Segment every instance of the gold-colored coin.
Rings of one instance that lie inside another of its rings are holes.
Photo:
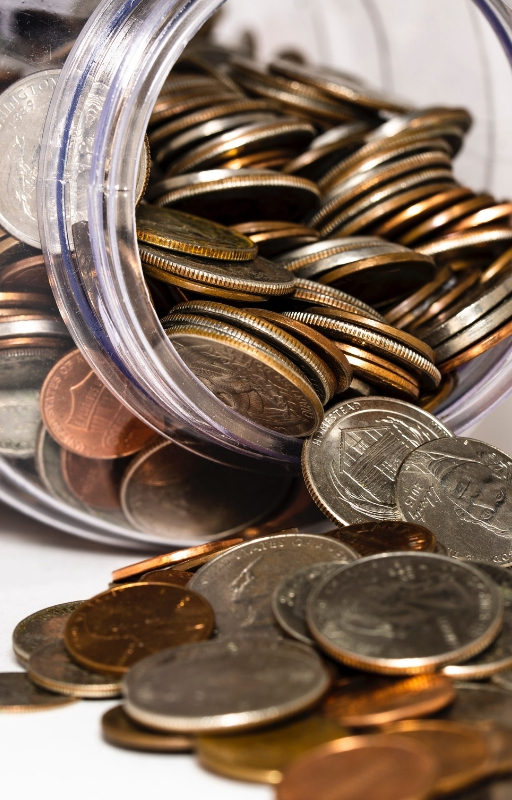
[[[385,727],[384,732],[387,737],[403,737],[412,738],[433,754],[440,770],[435,785],[435,793],[446,794],[460,790],[492,773],[493,765],[492,753],[484,734],[476,727],[446,720],[405,720]]]
[[[496,256],[509,247],[512,240],[512,228],[501,225],[473,231],[472,230],[449,234],[416,248],[418,252],[431,257],[435,257],[438,261],[462,257],[476,249],[483,248],[496,250]]]
[[[304,278],[296,277],[293,294],[290,299],[302,301],[311,304],[341,309],[375,318],[382,322],[386,322],[385,318],[374,309],[362,301],[336,288]]]
[[[170,285],[179,287],[193,293],[204,294],[213,297],[218,297],[244,303],[264,303],[268,298],[262,295],[236,291],[231,289],[219,287],[193,280],[189,280],[180,276],[176,275],[152,265],[143,263],[143,270],[145,274]],[[179,301],[188,301],[188,297],[184,298],[180,296]]]
[[[512,203],[508,202],[495,205],[479,210],[450,227],[449,232],[456,232],[476,228],[495,223],[499,221],[508,221],[510,224],[512,213]]]
[[[200,764],[213,772],[240,780],[271,784],[277,784],[281,782],[284,770],[295,758],[324,743],[339,739],[349,734],[344,727],[320,715],[312,715],[303,718],[258,731],[213,737],[201,736],[197,738],[197,753]]]
[[[421,304],[424,301],[434,292],[441,287],[448,281],[452,274],[450,267],[446,266],[439,269],[435,278],[427,284],[386,312],[386,319],[389,324],[395,324],[404,316]],[[396,327],[403,327],[399,325]]]
[[[492,348],[512,335],[512,321],[509,321],[499,329],[493,332],[470,347],[460,352],[448,359],[438,365],[440,371],[443,375],[454,370]]]
[[[141,241],[171,250],[214,259],[237,261],[251,261],[257,254],[257,247],[249,238],[210,221],[174,210],[150,205],[142,205],[137,209],[136,218],[137,238]]]
[[[439,212],[406,232],[399,237],[399,240],[402,244],[414,247],[429,237],[442,235],[451,224],[456,220],[463,218],[492,204],[494,198],[489,194],[481,194],[451,205],[446,209]]]
[[[451,284],[446,292],[441,289],[440,297],[437,293],[431,298],[427,308],[419,315],[411,312],[410,316],[402,317],[400,321],[400,325],[414,331],[418,330],[418,335],[421,335],[421,327],[426,324],[429,320],[433,320],[439,316],[445,309],[448,309],[473,286],[478,282],[480,273],[478,269],[469,269],[456,278],[455,285]]]
[[[290,360],[262,341],[229,325],[211,320],[204,324],[176,325],[166,331],[168,337],[186,364],[202,383],[223,402],[245,417],[266,428],[288,436],[308,436],[316,430],[323,417],[323,409],[319,398],[309,382]]]
[[[86,601],[72,613],[67,623],[64,638],[66,647],[75,661],[94,671],[122,675],[135,663],[145,657],[160,650],[182,644],[205,640],[211,635],[214,625],[213,612],[208,602],[200,595],[184,588],[167,584],[145,583],[133,583],[113,588]]]
[[[115,583],[140,578],[144,573],[170,566],[177,566],[198,558],[213,558],[224,550],[238,544],[242,543],[243,539],[239,537],[233,537],[199,545],[189,548],[181,548],[162,555],[152,557],[144,560],[116,570],[112,574],[112,579]]]
[[[235,170],[253,168],[251,169],[270,170],[278,170],[294,156],[297,150],[281,148],[242,155],[220,162],[219,167],[223,169],[231,169]]]
[[[359,237],[345,237],[323,240],[308,246],[301,247],[295,250],[283,254],[276,260],[290,271],[294,273],[304,268],[315,264],[319,261],[341,253],[357,249],[364,248],[376,247],[385,243],[380,238],[373,236],[363,236]]]
[[[420,223],[424,218],[437,213],[448,206],[474,195],[470,188],[455,186],[447,188],[446,185],[431,196],[419,202],[415,203],[389,219],[382,224],[376,231],[380,236],[393,240],[406,229]]]
[[[159,583],[168,583],[179,586],[186,586],[194,573],[186,570],[180,571],[169,568],[165,568],[163,569],[154,570],[144,573],[140,578],[140,582]]]
[[[500,278],[505,277],[512,268],[512,247],[504,252],[485,269],[480,276],[479,282],[484,285],[493,281],[500,277]]]
[[[420,392],[419,385],[416,379],[411,375],[390,362],[364,350],[336,341],[336,346],[345,354],[352,368],[354,375],[383,390],[384,394],[393,397],[397,397],[405,400],[414,401],[418,399]]]
[[[419,406],[433,414],[448,398],[454,390],[456,386],[456,375],[454,372],[445,374],[444,375],[442,370],[443,377],[437,391],[431,394],[423,394],[420,398]]]
[[[108,710],[102,717],[102,733],[105,740],[110,744],[117,746],[140,751],[174,753],[189,752],[194,750],[195,742],[193,738],[184,734],[176,734],[153,731],[139,725],[125,713],[122,704]]]
[[[436,546],[436,539],[433,533],[423,526],[411,523],[380,520],[375,522],[358,523],[339,528],[329,534],[349,545],[363,557],[388,552],[408,551],[435,552]]]

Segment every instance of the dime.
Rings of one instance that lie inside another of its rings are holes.
[[[279,784],[283,777],[283,772],[290,762],[317,746],[341,738],[347,734],[346,730],[335,722],[318,715],[313,715],[264,730],[220,736],[200,736],[197,741],[197,753],[200,765],[216,773],[240,780],[271,784]]]
[[[468,438],[456,437],[424,444],[405,458],[397,478],[397,501],[403,519],[425,525],[441,538],[452,557],[503,564],[512,563],[512,510],[508,476],[512,467],[512,462],[509,456],[485,443]]]
[[[275,621],[272,609],[272,592],[283,579],[301,567],[323,561],[342,561],[346,563],[357,557],[350,547],[325,536],[309,534],[276,534],[243,543],[226,551],[199,569],[189,584],[190,588],[206,597],[214,610],[218,637],[224,638],[245,633],[281,636],[282,630]]]
[[[21,713],[46,710],[71,704],[77,701],[77,698],[62,696],[45,690],[33,684],[24,672],[2,672],[0,676],[0,713]]]
[[[46,378],[41,391],[41,411],[46,428],[57,442],[66,449],[77,454],[91,458],[114,458],[131,454],[141,449],[155,436],[155,432],[136,417],[112,394],[95,374],[78,350],[72,350],[57,362]]]
[[[308,598],[313,589],[326,577],[337,570],[341,566],[348,561],[334,561],[315,563],[302,567],[284,578],[276,587],[272,595],[272,610],[277,621],[284,631],[296,639],[312,646],[316,643],[309,633],[306,618],[306,606]]]
[[[120,489],[122,470],[126,465],[117,459],[110,459],[106,460],[83,457],[61,448],[60,458],[61,474],[68,489],[79,502],[95,509],[105,511],[120,510]]]
[[[31,655],[27,665],[27,673],[30,680],[38,686],[61,695],[68,695],[72,697],[98,699],[116,697],[121,694],[121,687],[119,679],[93,672],[78,665],[71,660],[62,640],[59,639],[48,643],[39,648]]]
[[[311,495],[323,513],[338,524],[344,525],[376,520],[400,520],[395,495],[395,482],[401,463],[410,452],[425,442],[452,435],[448,428],[426,412],[400,400],[368,397],[339,403],[328,411],[319,429],[304,445],[302,455],[303,475]],[[416,522],[432,528],[419,520],[410,520]]]
[[[371,675],[359,675],[341,680],[333,687],[321,707],[322,714],[342,725],[353,727],[363,727],[381,725],[399,720],[427,716],[435,713],[451,703],[457,694],[450,678],[435,674],[415,676],[402,679]]]
[[[290,360],[262,341],[229,325],[218,322],[214,329],[206,320],[204,324],[176,325],[166,331],[168,337],[187,366],[202,383],[218,398],[243,416],[266,428],[288,436],[307,436],[317,429],[323,417],[323,409],[319,398],[309,382]]]
[[[414,740],[432,753],[438,766],[438,773],[434,789],[435,793],[448,794],[468,786],[493,772],[492,754],[486,738],[476,727],[446,720],[406,720],[387,726],[385,735],[402,739],[403,735]]]
[[[137,236],[140,241],[177,251],[210,258],[237,261],[253,260],[257,253],[257,247],[246,237],[220,225],[179,211],[148,205],[144,205],[138,208],[136,216]]]
[[[509,571],[497,566],[481,562],[473,562],[477,567],[492,578],[499,588],[502,595],[504,607],[504,613],[502,629],[496,638],[489,647],[478,655],[463,664],[445,666],[442,670],[443,674],[456,679],[462,680],[488,678],[497,673],[512,668],[512,575]]]
[[[378,521],[350,525],[338,529],[330,534],[351,547],[363,557],[386,552],[409,551],[435,552],[436,539],[432,532],[423,526],[414,524],[395,521]]]
[[[183,734],[162,733],[153,731],[138,725],[125,713],[122,705],[118,705],[106,712],[102,718],[102,733],[105,740],[110,744],[117,746],[140,751],[173,753],[194,751],[195,742],[192,738]]]
[[[136,529],[164,540],[172,540],[183,543],[222,536],[248,527],[270,513],[283,499],[290,486],[290,479],[265,473],[249,472],[204,458],[168,440],[160,439],[139,454],[125,471],[120,488],[120,501],[125,516]],[[140,572],[145,572],[152,568],[143,564]],[[158,566],[169,564],[164,560]]]
[[[500,632],[503,616],[503,600],[497,587],[489,577],[470,565],[431,553],[404,552],[371,556],[343,567],[322,582],[310,596],[307,605],[307,621],[313,637],[332,657],[350,666],[385,674],[418,674],[430,672],[445,664],[463,662],[486,648]]]
[[[437,776],[437,764],[433,755],[423,747],[405,737],[392,737],[384,735],[347,737],[318,747],[293,762],[284,773],[283,779],[277,788],[277,800],[309,800],[314,797],[318,800],[367,800],[372,797],[381,800],[424,800],[431,795]]]
[[[285,719],[311,707],[322,697],[330,684],[330,677],[317,654],[310,648],[296,642],[277,641],[261,637],[250,637],[207,642],[170,649],[145,659],[129,671],[124,681],[127,713],[136,721],[153,729],[189,733],[219,733],[258,727]]]
[[[0,101],[3,112],[0,140],[0,172],[3,189],[0,205],[0,225],[14,237],[24,243],[37,248],[40,247],[36,194],[39,155],[44,123],[53,92],[60,74],[60,70],[51,69],[36,72],[25,77],[10,86],[1,94]]]
[[[234,538],[202,544],[194,547],[175,550],[163,555],[155,556],[145,560],[114,571],[112,575],[113,582],[125,581],[132,579],[137,579],[146,572],[150,570],[154,570],[171,565],[178,565],[192,558],[201,557],[214,557],[222,551],[235,545],[243,542],[242,538]]]
[[[184,570],[182,571],[170,568],[155,570],[143,574],[140,579],[141,582],[158,583],[168,583],[179,586],[186,586],[195,573]]]
[[[81,605],[83,601],[75,601],[48,607],[36,612],[23,619],[14,630],[12,639],[13,651],[22,665],[26,665],[30,657],[37,649],[50,642],[62,638],[67,621],[72,613]]]
[[[116,587],[86,601],[72,613],[66,624],[64,637],[66,646],[74,660],[92,670],[120,675],[126,672],[133,664],[151,654],[163,649],[185,643],[207,639],[212,633],[214,622],[212,610],[204,598],[184,588],[170,585],[147,583],[136,583]]]

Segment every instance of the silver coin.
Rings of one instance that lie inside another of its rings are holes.
[[[0,197],[0,225],[19,240],[34,247],[40,247],[36,190],[38,171],[38,164],[43,128],[50,102],[61,70],[51,69],[31,74],[12,84],[0,96],[0,173],[3,190]]]
[[[47,374],[53,365],[64,354],[64,349],[51,348],[42,346],[40,347],[30,347],[10,348],[0,351],[0,385],[3,390],[25,388],[40,388]]]
[[[339,560],[331,562],[322,562],[305,566],[283,579],[273,592],[272,601],[272,608],[276,619],[285,632],[305,644],[314,645],[315,641],[310,635],[306,620],[306,606],[309,595],[323,579],[348,562]]]
[[[121,682],[112,675],[105,675],[91,671],[73,662],[60,638],[44,645],[36,650],[30,657],[27,666],[27,673],[30,680],[37,685],[49,691],[68,696],[94,699],[118,697],[121,693]]]
[[[18,623],[13,633],[12,642],[14,652],[20,662],[25,665],[28,661],[32,653],[45,644],[51,641],[62,638],[66,624],[72,612],[81,605],[83,601],[71,601],[42,609],[28,616]]]
[[[407,457],[401,467],[397,482],[397,501],[403,519],[425,525],[440,537],[452,557],[489,562],[501,565],[512,564],[512,459],[504,453],[483,442],[467,438],[458,437],[441,439],[421,446]]]
[[[355,236],[353,237],[339,237],[315,242],[295,249],[279,255],[275,260],[280,263],[285,264],[288,268],[295,262],[310,258],[316,255],[320,259],[336,252],[343,252],[345,249],[352,250],[356,247],[373,247],[381,245],[385,242],[381,237],[373,236]]]
[[[333,657],[350,666],[385,674],[417,674],[430,672],[447,663],[457,663],[475,655],[488,646],[499,632],[503,617],[503,600],[498,588],[490,578],[473,566],[436,554],[398,552],[367,557],[341,568],[334,574],[324,580],[310,596],[307,605],[307,619],[310,630],[318,644]]]
[[[310,707],[318,701],[329,687],[330,677],[317,654],[310,648],[296,642],[274,641],[259,636],[206,642],[168,649],[142,660],[131,669],[124,680],[125,710],[136,721],[153,729],[189,733],[212,733],[253,728],[287,718]]]
[[[0,455],[24,459],[33,457],[35,453],[38,429],[41,421],[39,405],[39,399],[40,393],[38,389],[29,388],[24,389],[0,390]]]
[[[436,364],[439,364],[471,346],[507,322],[512,318],[512,297],[509,297],[488,313],[478,319],[468,327],[443,342],[434,349]]]
[[[454,683],[456,690],[456,696],[453,702],[438,714],[442,718],[458,722],[472,722],[491,721],[512,729],[512,694],[495,685],[487,683],[473,683],[460,681]]]
[[[379,397],[367,397],[342,402],[330,409],[315,434],[305,442],[302,454],[303,475],[311,495],[324,514],[336,522],[343,525],[376,520],[400,520],[395,497],[396,478],[402,461],[413,450],[426,442],[443,437],[453,437],[451,431],[429,413],[403,401]]]
[[[499,678],[502,670],[509,670],[503,673],[505,682],[509,675],[510,687],[512,688],[512,619],[512,574],[501,567],[481,562],[473,562],[476,567],[488,575],[498,586],[503,599],[504,609],[503,623],[502,628],[496,639],[481,653],[462,664],[448,665],[443,668],[442,672],[452,678],[457,678],[461,680],[469,680],[486,678],[495,675],[497,684],[501,685]]]
[[[24,315],[0,322],[0,338],[30,337],[47,336],[56,336],[69,338],[69,333],[63,321],[55,317],[41,315],[36,312],[31,312]]]
[[[389,254],[392,255],[396,253],[410,252],[404,247],[390,243],[384,243],[368,247],[356,248],[332,255],[325,258],[320,258],[316,261],[298,269],[296,273],[299,277],[309,279],[318,279],[320,275],[330,271],[340,266],[344,265],[376,256]]]
[[[261,634],[276,637],[282,636],[282,629],[275,623],[271,600],[272,593],[281,580],[301,567],[322,561],[350,561],[359,557],[348,545],[322,535],[290,533],[268,536],[246,542],[231,548],[201,567],[190,581],[189,588],[203,595],[210,603],[214,611],[218,636],[227,637],[248,633],[256,635]]]

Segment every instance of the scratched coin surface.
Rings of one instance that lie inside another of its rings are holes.
[[[307,619],[310,630],[318,644],[331,656],[350,666],[384,674],[418,674],[430,672],[447,663],[458,663],[480,652],[491,643],[500,630],[503,616],[503,601],[497,585],[485,574],[471,565],[432,553],[403,552],[366,557],[341,568],[322,582],[310,596],[307,606]]]
[[[200,568],[191,580],[188,586],[205,597],[211,605],[215,614],[217,635],[222,638],[248,633],[252,635],[261,634],[273,637],[282,636],[283,632],[275,620],[272,609],[272,592],[284,577],[294,572],[301,567],[328,560],[349,562],[358,557],[350,547],[325,536],[310,534],[290,533],[263,537],[252,541],[248,541],[227,550]]]
[[[512,563],[512,460],[508,455],[484,442],[462,437],[457,437],[424,444],[407,457],[400,470],[397,483],[397,499],[403,519],[424,525],[438,535],[452,557],[488,562],[504,565]]]
[[[206,639],[211,635],[214,623],[213,612],[204,598],[182,587],[152,583],[139,583],[120,586],[98,595],[85,602],[72,613],[66,625],[64,637],[66,646],[72,657],[80,664],[95,671],[122,674],[138,661],[165,648]]]
[[[310,645],[315,644],[309,632],[306,620],[306,608],[307,600],[311,592],[322,580],[348,561],[339,561],[322,562],[304,566],[284,578],[275,589],[272,596],[272,607],[275,618],[284,631],[298,640]]]
[[[19,622],[13,631],[12,643],[14,652],[20,662],[25,665],[32,653],[49,642],[61,638],[64,634],[65,626],[71,614],[81,605],[83,601],[73,601],[48,607],[31,614]]]
[[[347,525],[374,520],[400,520],[395,495],[396,478],[402,461],[413,450],[426,442],[453,435],[448,428],[427,412],[403,401],[379,397],[368,397],[339,403],[328,411],[316,433],[305,442],[302,453],[303,476],[312,496],[322,512],[338,524]],[[411,520],[430,527],[426,522]]]
[[[164,733],[153,731],[138,725],[125,713],[122,705],[118,705],[106,712],[102,718],[102,733],[104,738],[109,744],[130,749],[143,751],[172,753],[181,752],[188,752],[194,749],[194,738],[181,734]]]
[[[41,413],[46,427],[56,441],[63,447],[79,455],[92,458],[114,458],[131,454],[141,449],[155,437],[155,432],[136,417],[113,395],[94,373],[78,350],[72,350],[56,363],[48,375],[41,390]]]
[[[44,710],[67,705],[76,702],[76,698],[62,696],[45,690],[32,683],[24,672],[2,672],[0,676],[0,713],[20,713]]]
[[[502,670],[510,670],[512,666],[512,572],[501,567],[481,562],[473,562],[476,567],[488,575],[497,584],[503,599],[504,609],[503,624],[500,632],[493,642],[481,653],[462,664],[448,665],[443,668],[442,672],[454,679],[464,680],[488,678],[497,673],[497,679]]]
[[[330,676],[318,655],[310,648],[296,642],[277,641],[264,637],[252,636],[204,642],[166,650],[142,661],[130,670],[124,681],[127,713],[136,721],[153,729],[190,733],[218,733],[257,727],[288,718],[314,705],[326,691],[330,682]]]
[[[112,676],[98,673],[84,668],[72,661],[64,645],[63,640],[59,639],[48,643],[37,649],[30,657],[27,667],[27,672],[30,680],[40,687],[59,694],[75,697],[95,699],[118,697],[121,693],[120,681]]]

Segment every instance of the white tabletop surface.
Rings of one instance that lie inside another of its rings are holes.
[[[100,716],[117,701],[94,701],[88,700],[60,709],[18,715],[0,713],[0,775],[1,797],[19,800],[111,800],[116,796],[128,800],[138,800],[150,793],[170,799],[201,800],[270,800],[274,793],[270,787],[248,784],[216,777],[200,769],[191,755],[155,755],[118,749],[103,742],[100,733]],[[0,671],[20,671],[21,667],[14,658],[10,644],[13,627],[25,616],[46,606],[89,597],[106,589],[111,571],[139,559],[133,552],[99,546],[37,523],[0,504]],[[508,400],[471,432],[474,437],[484,439],[512,454],[512,400]]]

